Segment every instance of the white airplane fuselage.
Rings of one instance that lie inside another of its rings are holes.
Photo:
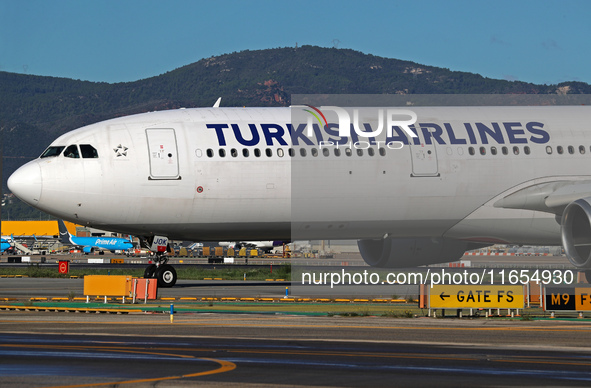
[[[302,137],[290,137],[290,108],[202,108],[154,112],[113,119],[74,130],[59,137],[49,146],[92,145],[98,157],[72,158],[63,155],[39,158],[20,168],[9,180],[9,188],[22,200],[52,215],[77,223],[134,235],[165,235],[172,239],[199,241],[236,241],[308,239],[365,239],[433,237],[484,243],[509,243],[555,245],[561,244],[560,225],[554,213],[530,206],[499,206],[497,201],[528,188],[584,182],[590,178],[591,132],[587,129],[591,106],[557,106],[553,107],[416,107],[418,140],[411,139],[400,149],[371,145],[373,155],[365,148],[362,156],[353,147],[351,156],[346,155],[344,145],[338,157],[331,146],[326,157],[322,147],[307,144]],[[306,149],[306,157],[300,155],[300,148]],[[318,156],[312,156],[312,148],[318,149]],[[291,156],[289,148],[295,148],[295,156]],[[591,196],[584,191],[578,198]]]

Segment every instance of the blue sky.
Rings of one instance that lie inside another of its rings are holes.
[[[379,56],[408,60],[428,65],[477,73],[493,78],[551,84],[572,80],[591,83],[591,1],[581,0],[546,1],[504,1],[433,1],[429,0],[381,1],[294,1],[102,0],[0,0],[0,70],[12,72],[108,82],[132,81],[158,75],[207,57],[248,49],[253,50],[308,44],[329,47],[348,48]]]

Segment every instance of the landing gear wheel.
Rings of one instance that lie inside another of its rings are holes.
[[[177,280],[177,275],[175,269],[171,265],[165,264],[159,267],[156,272],[156,276],[158,281],[158,286],[167,288],[174,286]]]
[[[150,264],[145,270],[144,274],[144,278],[154,278],[157,268],[158,267],[154,264]]]

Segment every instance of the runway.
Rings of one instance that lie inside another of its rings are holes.
[[[135,387],[208,386],[318,386],[362,387],[369,386],[516,386],[589,386],[591,382],[591,348],[587,346],[591,337],[591,325],[587,322],[508,322],[476,320],[393,319],[373,317],[347,318],[206,314],[177,314],[173,324],[165,314],[141,314],[124,316],[72,314],[2,312],[0,316],[0,379],[3,387],[100,386],[122,385]]]

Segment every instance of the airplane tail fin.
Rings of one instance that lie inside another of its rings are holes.
[[[70,238],[70,234],[63,220],[58,220],[58,224],[60,236],[60,240],[62,244],[65,244],[70,245],[71,243]]]

